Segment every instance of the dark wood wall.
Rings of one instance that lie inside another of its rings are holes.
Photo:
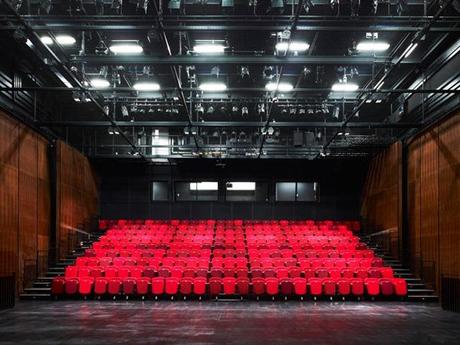
[[[48,145],[47,141],[38,134],[8,117],[5,113],[0,112],[0,275],[6,275],[15,274],[17,279],[17,288],[19,292],[37,270],[44,270],[47,264],[50,221],[50,175],[47,155]]]
[[[363,224],[363,230],[370,234],[379,234],[373,236],[373,239],[384,247],[386,251],[390,253],[396,258],[401,258],[401,225],[402,227],[401,206],[402,170],[402,144],[398,142],[379,154],[371,161],[363,189],[361,209],[361,216]]]
[[[440,293],[447,292],[448,286],[443,287],[442,278],[460,280],[460,113],[456,113],[444,122],[432,127],[411,141],[408,148],[408,248],[410,252],[410,265],[413,270],[435,289]]]
[[[99,212],[99,201],[98,180],[95,172],[89,160],[77,150],[60,140],[57,144],[56,160],[57,208],[56,216],[57,220],[56,230],[57,234],[57,242],[59,247],[58,256],[62,258],[67,254],[69,249],[75,246],[76,236],[76,229],[87,231],[91,231]]]

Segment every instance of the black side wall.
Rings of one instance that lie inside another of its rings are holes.
[[[225,167],[216,166],[216,160],[188,160],[178,161],[176,165],[169,166],[150,165],[132,160],[128,162],[103,160],[94,162],[101,179],[101,217],[111,219],[126,218],[151,219],[203,219],[207,218],[224,219],[238,218],[245,219],[359,219],[360,201],[362,186],[368,165],[368,160],[348,160],[301,161],[281,160],[227,160]],[[219,201],[208,202],[204,201],[180,202],[173,201],[174,181],[186,181],[217,180],[223,188],[226,181],[265,181],[269,183],[269,202],[226,202],[223,194],[219,194]],[[320,202],[275,202],[275,181],[303,181],[320,183]],[[151,184],[155,180],[170,182],[170,202],[152,202],[151,197]]]

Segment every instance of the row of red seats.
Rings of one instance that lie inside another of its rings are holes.
[[[345,221],[323,220],[313,220],[309,219],[303,220],[244,220],[240,219],[228,220],[204,219],[194,220],[180,220],[176,219],[168,220],[158,220],[148,219],[144,220],[140,219],[136,220],[129,219],[121,219],[113,220],[101,219],[99,221],[99,225],[120,225],[124,226],[129,225],[154,225],[169,224],[173,225],[186,224],[198,224],[217,225],[221,224],[228,225],[248,225],[252,224],[257,225],[263,225],[267,224],[271,225],[275,224],[286,225],[294,225],[298,224],[311,225],[325,225],[329,226],[338,225],[358,226],[360,225],[359,221]]]
[[[287,278],[280,279],[274,278],[255,278],[251,280],[244,278],[235,279],[231,277],[223,278],[212,278],[208,281],[204,278],[164,278],[160,277],[152,278],[95,278],[91,277],[71,278],[58,277],[53,280],[52,287],[52,292],[55,296],[64,294],[71,295],[79,294],[85,296],[94,293],[97,297],[108,294],[114,296],[123,294],[144,296],[149,294],[158,295],[166,294],[172,296],[179,294],[183,296],[194,295],[201,296],[208,294],[213,297],[221,294],[246,296],[252,294],[256,296],[262,296],[266,294],[270,296],[282,295],[287,296],[295,295],[300,296],[347,296],[352,295],[360,297],[364,295],[373,296],[381,295],[386,296],[405,296],[407,292],[407,286],[404,279],[396,278],[389,279],[385,278],[380,279],[374,278],[361,279],[357,278],[350,279],[312,278],[307,279],[299,277],[291,279]]]
[[[256,269],[238,268],[224,269],[214,267],[209,270],[207,267],[195,268],[173,267],[160,267],[156,268],[152,267],[130,266],[68,266],[65,271],[65,278],[78,277],[85,277],[89,276],[96,277],[141,277],[145,276],[152,277],[156,276],[181,278],[182,277],[195,277],[199,276],[204,277],[246,277],[251,276],[252,278],[261,277],[267,278],[270,277],[285,278],[304,277],[309,278],[314,277],[327,278],[325,277],[338,278],[393,278],[393,271],[391,267],[385,267],[353,270],[351,269],[336,269],[332,268],[328,269],[323,268],[319,269],[308,269],[304,270],[298,267],[270,269]]]

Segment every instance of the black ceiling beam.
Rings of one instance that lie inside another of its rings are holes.
[[[296,64],[300,65],[313,64],[327,65],[328,64],[338,65],[387,64],[390,62],[389,57],[372,57],[350,56],[288,56],[288,57],[269,55],[261,56],[220,55],[210,56],[187,55],[163,56],[110,56],[106,55],[102,56],[96,55],[72,55],[68,61],[75,63],[84,63],[100,65],[144,65],[148,64],[159,65],[198,65],[203,64],[207,65],[214,64],[252,64],[275,65]],[[417,64],[421,62],[419,59],[413,58],[403,60],[401,64]]]
[[[266,126],[266,122],[242,121],[208,121],[204,122],[191,122],[192,127],[213,128],[224,127],[257,128]],[[270,122],[268,126],[278,128],[316,128],[320,127],[331,128],[341,128],[344,122],[323,122],[319,121],[315,122],[303,121]],[[156,127],[179,128],[184,128],[191,124],[187,121],[117,121],[118,127]],[[105,121],[91,121],[83,120],[81,121],[42,121],[37,123],[38,126],[43,127],[109,127],[111,122]],[[420,123],[393,123],[371,122],[351,122],[347,124],[347,128],[362,128],[366,129],[381,128],[416,128],[420,127]]]

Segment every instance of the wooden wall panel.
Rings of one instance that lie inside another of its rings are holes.
[[[4,114],[0,112],[0,253],[0,274],[4,275],[15,274],[17,281],[17,289],[19,293],[25,285],[30,284],[33,277],[28,274],[29,271],[35,275],[40,249],[44,249],[47,253],[49,238],[50,210],[50,186],[47,150],[48,144],[46,140],[33,131]],[[40,266],[46,266],[46,254]]]
[[[383,235],[375,236],[374,239],[382,244],[388,252],[397,258],[400,256],[400,228],[401,224],[399,202],[400,204],[401,174],[401,143],[397,142],[383,152],[378,155],[371,161],[363,190],[361,214],[363,222],[364,231],[368,233],[379,233],[384,231]]]
[[[75,245],[74,240],[75,229],[80,229],[86,231],[91,231],[95,219],[99,213],[99,190],[98,179],[91,164],[87,158],[75,149],[59,140],[57,147],[57,240],[59,244],[58,254],[61,258],[68,254],[69,249]]]
[[[408,199],[408,246],[411,269],[442,296],[441,278],[460,279],[460,153],[460,114],[456,113],[443,122],[432,127],[411,141],[408,148],[408,183],[407,187]]]

